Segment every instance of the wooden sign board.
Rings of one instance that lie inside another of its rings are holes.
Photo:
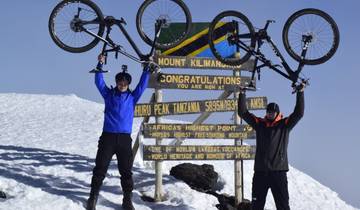
[[[165,160],[247,160],[254,159],[255,156],[256,146],[211,146],[207,145],[195,146],[151,146],[143,145],[143,159],[146,160],[160,161]]]
[[[235,66],[231,66],[224,64],[216,59],[215,58],[199,57],[177,56],[168,56],[160,55],[156,54],[154,57],[154,61],[162,68],[177,68],[200,69],[212,69],[223,70],[221,69],[228,70],[243,70],[252,71],[254,63],[254,60],[249,60],[243,64],[241,65]]]
[[[255,139],[255,132],[251,126],[247,125],[218,124],[200,124],[196,125],[192,124],[153,124],[143,123],[143,134],[145,138],[179,138],[202,139]]]
[[[161,103],[157,103],[137,104],[135,108],[135,117],[155,116],[178,115],[189,114],[193,114],[207,112],[226,112],[233,111],[237,110],[237,99],[226,99],[224,100],[215,100],[193,101],[165,102]],[[247,108],[250,110],[258,110],[265,109],[267,104],[267,97],[250,97],[246,99]]]
[[[251,79],[250,77],[221,76],[213,75],[199,75],[177,74],[165,74],[162,73],[158,74],[153,74],[151,75],[148,87],[150,88],[167,89],[184,89],[207,90],[218,90],[237,91],[240,85],[243,86],[249,86]]]

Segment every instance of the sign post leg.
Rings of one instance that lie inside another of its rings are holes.
[[[157,202],[161,202],[162,200],[162,193],[163,189],[162,182],[162,161],[155,161],[155,191],[154,200]],[[162,90],[158,89],[155,89],[155,98],[157,103],[162,102]],[[161,145],[162,139],[160,138],[156,138],[156,145]],[[156,116],[155,119],[156,123],[161,123],[161,118],[160,116]]]
[[[235,193],[235,207],[236,207],[242,202],[243,198],[243,160],[235,160],[234,163],[234,173]],[[234,117],[234,123],[237,125],[241,124],[241,121],[239,116],[238,115],[237,110],[235,110]],[[243,145],[242,144],[242,139],[235,139],[235,146]],[[240,72],[235,70],[234,71],[234,76],[240,76]],[[239,92],[235,91],[237,92],[234,92],[234,98],[237,100]]]

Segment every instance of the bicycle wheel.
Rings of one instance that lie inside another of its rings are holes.
[[[284,26],[282,38],[286,50],[290,55],[291,57],[300,62],[301,60],[301,53],[304,46],[303,38],[307,36],[311,38],[308,47],[305,58],[304,58],[303,62],[308,65],[315,65],[323,63],[330,59],[335,53],[339,44],[339,31],[336,23],[330,16],[321,10],[308,8],[298,11],[289,17]]]
[[[229,65],[239,65],[247,61],[250,57],[249,49],[253,49],[255,46],[254,30],[253,26],[246,16],[239,12],[235,11],[224,11],[216,16],[211,23],[209,27],[209,45],[212,52],[215,57],[223,63]]]
[[[95,47],[100,40],[97,38],[85,32],[83,29],[86,29],[95,34],[102,36],[105,28],[104,24],[100,24],[104,18],[102,13],[100,9],[92,2],[88,0],[64,0],[59,3],[53,10],[49,18],[49,22],[48,26],[51,37],[54,42],[61,48],[66,51],[74,53],[79,53],[87,51]]]
[[[189,10],[185,4],[180,0],[146,0],[140,7],[137,14],[136,19],[136,24],[138,32],[140,36],[145,42],[151,46],[155,37],[155,23],[160,20],[164,23],[162,26],[160,35],[155,44],[156,49],[166,49],[171,48],[175,46],[184,41],[186,37],[190,31],[191,27],[191,15]]]

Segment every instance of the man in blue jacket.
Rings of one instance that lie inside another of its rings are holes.
[[[145,66],[139,82],[136,88],[132,91],[130,91],[129,86],[131,82],[131,75],[124,70],[116,75],[116,88],[111,88],[107,87],[104,81],[102,72],[95,73],[95,83],[97,88],[104,99],[105,105],[103,131],[98,144],[98,149],[95,162],[95,166],[93,170],[93,175],[91,183],[91,189],[90,196],[87,202],[87,210],[95,210],[96,204],[100,189],[106,174],[108,167],[113,155],[116,154],[118,167],[121,177],[121,184],[123,192],[123,200],[122,207],[126,210],[133,210],[134,208],[131,200],[133,187],[132,170],[132,160],[133,156],[132,151],[132,141],[131,136],[134,113],[135,106],[141,96],[147,87],[150,73],[149,68]],[[100,70],[105,60],[104,55],[99,55],[98,60],[98,67]]]

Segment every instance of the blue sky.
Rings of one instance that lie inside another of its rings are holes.
[[[341,36],[339,49],[333,58],[324,64],[316,66],[306,66],[304,72],[311,80],[305,94],[306,103],[305,116],[292,132],[289,147],[289,157],[291,165],[305,172],[338,193],[342,199],[360,209],[360,181],[359,152],[360,140],[357,128],[360,115],[359,106],[360,101],[358,81],[359,75],[358,53],[360,32],[357,22],[360,18],[360,2],[356,0],[337,1],[333,0],[274,0],[270,1],[260,0],[184,0],[190,9],[194,22],[208,22],[220,12],[226,10],[239,10],[249,17],[255,27],[262,27],[267,19],[273,19],[277,21],[269,27],[269,32],[288,61],[292,61],[285,51],[281,39],[282,28],[287,18],[297,10],[310,7],[323,10],[330,14],[338,24]],[[96,65],[96,57],[100,50],[100,46],[88,52],[80,54],[71,54],[60,49],[52,42],[47,29],[48,18],[52,9],[58,1],[33,0],[33,1],[14,0],[1,2],[0,11],[0,24],[2,29],[0,35],[0,60],[1,64],[0,93],[63,94],[75,94],[80,97],[94,101],[103,102],[94,85],[93,75],[86,73]],[[262,80],[258,82],[259,91],[247,95],[252,96],[267,96],[270,101],[276,101],[285,115],[292,112],[296,98],[291,93],[290,83],[275,73],[263,70]],[[149,48],[138,36],[135,25],[135,15],[142,0],[97,0],[96,2],[105,14],[112,15],[118,18],[123,17],[128,21],[126,28],[145,53]],[[164,90],[164,101],[173,101],[217,98],[221,92],[207,91]],[[117,60],[109,56],[109,64],[105,67],[111,71],[104,77],[110,86],[113,82],[114,75],[120,70],[122,64],[127,64],[136,82],[141,72],[140,66],[126,58],[121,57]],[[216,114],[209,119],[207,123],[230,123],[231,113],[226,114]],[[173,69],[163,71],[175,73],[200,73],[192,70]],[[148,89],[140,101],[145,102],[149,100],[152,90]],[[116,40],[123,45],[127,46],[120,34],[115,32]],[[205,71],[210,74],[231,74],[230,71]],[[181,116],[174,118],[192,120],[197,116]],[[256,112],[258,116],[264,112]],[[294,67],[296,62],[290,62]]]

